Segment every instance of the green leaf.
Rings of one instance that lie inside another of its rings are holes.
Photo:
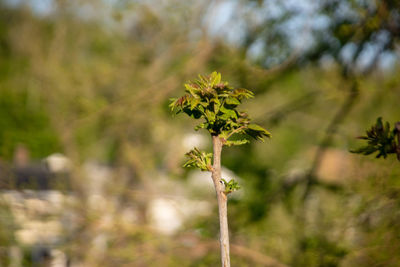
[[[264,128],[256,124],[250,124],[246,127],[252,130],[261,131],[266,131]]]
[[[243,88],[238,88],[240,89],[235,89],[232,94],[232,96],[241,100],[241,99],[246,98],[246,99],[254,97],[254,96],[253,92],[252,92],[248,90]]]
[[[196,88],[194,84],[192,84],[186,83],[188,84],[184,84],[184,85],[186,89],[185,91],[189,93],[193,96],[197,96],[197,94],[199,90],[200,89]]]
[[[176,102],[177,98],[170,98],[169,100],[170,102],[169,107],[171,110],[172,112],[174,110],[176,106]]]
[[[222,178],[221,180],[223,183],[225,187],[224,193],[227,195],[231,193],[240,189],[241,188],[238,184],[234,179],[232,179],[228,182],[224,179]]]
[[[197,148],[192,149],[192,150],[185,154],[189,159],[188,160],[183,166],[184,167],[194,167],[198,168],[202,171],[211,171],[212,168],[211,163],[212,153],[208,153],[201,151]]]
[[[206,101],[202,101],[201,100],[200,105],[205,108],[209,106],[209,104],[208,100]]]
[[[205,114],[208,121],[210,122],[214,122],[215,120],[215,113],[207,109],[206,111],[205,109]]]
[[[215,71],[211,74],[210,81],[211,79],[211,85],[212,87],[220,83],[221,79],[221,74]]]
[[[237,118],[237,115],[235,110],[233,109],[226,108],[225,106],[221,106],[219,110],[221,112],[228,115],[228,118]]]
[[[200,124],[194,127],[196,128],[194,128],[197,132],[197,130],[202,129],[207,129],[209,127],[209,123],[202,123]]]
[[[382,117],[380,117],[377,119],[376,126],[378,129],[382,129],[383,128]]]
[[[225,102],[226,104],[231,105],[238,105],[242,103],[238,100],[239,99],[232,97],[230,97],[226,99]]]
[[[200,85],[206,85],[207,83],[207,79],[202,75],[200,74],[198,75],[199,79],[198,81]]]
[[[271,135],[267,130],[256,124],[249,124],[245,130],[245,133],[250,136],[257,140],[264,141],[264,136],[267,137],[271,137]]]
[[[200,102],[200,99],[196,98],[191,98],[190,103],[191,107],[190,107],[192,111]]]
[[[219,99],[217,98],[213,98],[209,101],[212,102],[214,102],[216,104],[221,105],[221,103]]]
[[[221,103],[218,98],[214,98],[209,101],[214,103],[213,108],[213,109],[216,115],[218,113],[221,105]]]
[[[222,115],[218,115],[219,120],[224,121],[224,122],[229,121],[229,120],[231,117],[229,113],[223,113]]]
[[[259,132],[264,135],[268,137],[272,137],[271,136],[270,132],[265,129],[262,127],[256,124],[249,124],[248,126],[247,124],[247,128],[251,130]]]
[[[234,146],[241,145],[251,142],[247,139],[243,139],[241,140],[229,140],[225,142],[225,145],[228,146]]]

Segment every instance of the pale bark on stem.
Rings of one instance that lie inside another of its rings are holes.
[[[221,255],[222,267],[230,267],[229,244],[228,220],[227,215],[227,196],[224,191],[225,189],[221,179],[221,153],[223,145],[222,139],[218,136],[212,136],[213,142],[213,158],[212,179],[215,187],[217,198],[219,211],[220,233],[220,241]]]

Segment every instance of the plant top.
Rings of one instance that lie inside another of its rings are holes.
[[[271,135],[267,130],[260,126],[251,122],[251,120],[246,112],[237,110],[237,107],[241,104],[243,99],[248,99],[253,97],[254,95],[251,91],[241,88],[236,89],[229,86],[228,82],[221,81],[221,74],[217,72],[213,72],[208,76],[199,75],[199,79],[185,84],[185,94],[181,97],[176,99],[172,99],[170,106],[171,110],[178,114],[182,112],[195,119],[203,119],[203,121],[195,127],[195,130],[202,129],[206,129],[213,136],[219,136],[224,144],[228,146],[236,145],[240,145],[250,142],[245,136],[249,136],[255,139],[263,141],[265,137],[270,137]],[[235,140],[228,140],[235,134],[240,135],[240,138]]]
[[[189,158],[183,167],[194,167],[204,171],[210,171],[217,198],[219,215],[220,229],[220,238],[221,262],[223,267],[230,267],[229,246],[229,238],[227,208],[227,195],[241,188],[234,179],[226,179],[222,177],[221,164],[221,154],[223,146],[241,145],[250,142],[247,138],[249,136],[257,140],[264,141],[264,137],[270,137],[271,135],[267,130],[256,124],[252,123],[247,113],[242,111],[238,111],[237,107],[241,104],[243,99],[247,99],[254,96],[252,92],[246,89],[236,89],[229,86],[227,82],[221,81],[221,74],[217,72],[213,72],[208,76],[199,75],[199,79],[185,84],[185,94],[179,98],[175,99],[171,99],[170,109],[177,114],[183,112],[195,119],[201,119],[201,121],[194,130],[205,129],[211,134],[213,146],[213,153],[208,153],[195,148],[185,154]],[[239,135],[233,140],[229,139],[234,135]]]

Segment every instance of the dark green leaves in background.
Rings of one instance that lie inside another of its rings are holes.
[[[379,158],[381,157],[386,158],[388,154],[397,153],[398,158],[400,161],[400,156],[399,141],[396,137],[400,134],[398,128],[399,123],[397,123],[395,128],[391,129],[390,123],[388,122],[383,123],[381,117],[379,117],[376,122],[370,129],[366,131],[366,135],[357,138],[367,141],[367,145],[355,150],[352,150],[351,152],[365,155],[369,155],[373,153],[378,152],[376,157]]]

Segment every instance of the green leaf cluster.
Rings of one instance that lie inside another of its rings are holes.
[[[228,182],[224,179],[222,178],[221,180],[223,183],[225,187],[225,191],[224,192],[226,195],[240,189],[241,188],[238,184],[234,179],[232,179]]]
[[[184,167],[194,167],[198,168],[203,171],[211,171],[212,169],[211,159],[212,157],[212,153],[208,153],[201,151],[197,148],[195,148],[185,154],[189,159],[187,161],[183,166]]]
[[[252,137],[257,140],[264,141],[264,137],[270,137],[271,135],[268,131],[259,125],[250,123],[251,121],[246,112],[238,111],[237,107],[241,104],[244,99],[252,98],[254,95],[251,91],[241,88],[236,89],[229,86],[228,82],[221,81],[221,74],[216,71],[207,76],[199,75],[198,79],[185,84],[185,94],[179,98],[171,99],[170,109],[178,114],[182,112],[195,119],[202,119],[203,121],[195,127],[196,130],[205,129],[212,135],[217,135],[224,139],[224,144],[229,146],[244,144],[250,142],[246,139],[230,141],[227,140],[234,134],[239,134]]]
[[[396,143],[396,136],[398,132],[396,128],[392,130],[391,129],[389,122],[383,123],[381,117],[379,117],[376,122],[370,129],[366,131],[366,135],[358,137],[358,138],[363,140],[367,140],[367,145],[355,150],[353,150],[350,152],[360,154],[367,155],[371,154],[375,152],[379,152],[376,157],[379,158],[381,157],[386,158],[388,154],[395,153],[399,144]]]

